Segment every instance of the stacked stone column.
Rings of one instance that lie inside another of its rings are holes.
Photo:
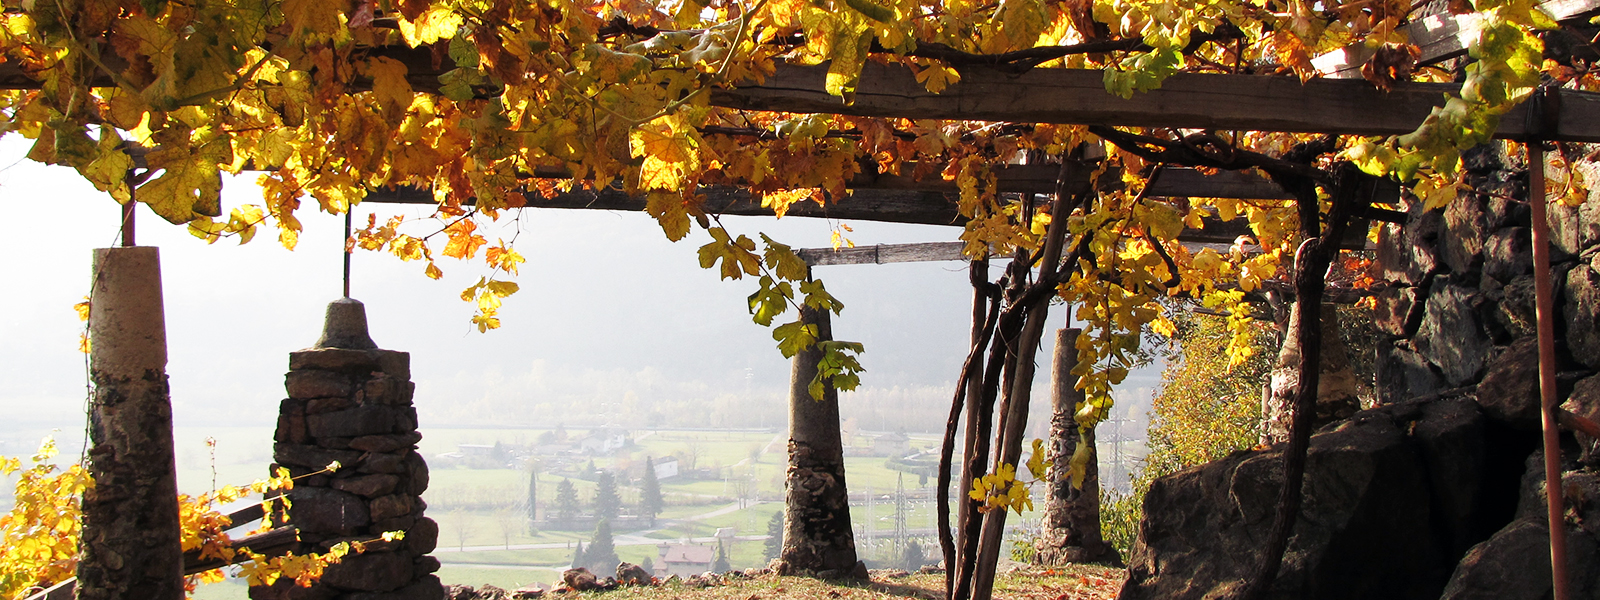
[[[302,552],[322,552],[340,542],[366,542],[366,552],[329,567],[318,584],[304,589],[284,580],[268,588],[252,588],[251,596],[257,600],[275,599],[434,600],[444,597],[441,585],[435,574],[441,563],[428,555],[436,546],[438,526],[423,514],[426,506],[420,496],[429,484],[428,466],[415,448],[419,439],[408,353],[377,349],[366,333],[364,307],[348,297],[330,304],[324,336],[315,347],[291,353],[286,385],[289,397],[281,402],[273,459],[297,477],[287,518],[298,529]],[[374,542],[390,531],[406,532],[403,539],[395,542]],[[340,467],[326,471],[336,461]]]

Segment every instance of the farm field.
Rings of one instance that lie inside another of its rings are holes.
[[[658,543],[714,544],[713,534],[730,527],[735,538],[728,544],[729,564],[738,569],[765,565],[764,546],[769,518],[781,510],[787,441],[785,431],[629,431],[630,444],[608,455],[518,456],[516,451],[557,433],[554,429],[424,429],[419,449],[431,466],[427,514],[441,525],[435,556],[445,565],[438,574],[448,584],[492,584],[509,589],[532,583],[551,584],[571,563],[577,543],[589,544],[593,535],[592,519],[564,528],[544,520],[552,513],[559,482],[570,481],[577,494],[580,514],[591,514],[596,485],[588,467],[638,475],[646,457],[657,460],[674,456],[685,474],[660,481],[665,507],[652,528],[636,520],[640,482],[618,476],[622,513],[613,530],[617,555],[626,562],[658,560]],[[896,488],[902,480],[908,500],[900,511],[908,535],[931,553],[935,547],[932,490],[918,474],[892,470],[883,456],[850,456],[846,461],[858,550],[871,567],[888,566],[899,559],[903,548],[896,538]],[[270,462],[271,432],[260,428],[211,428],[204,431],[179,428],[179,482],[185,493],[204,492],[212,486],[243,483],[263,477]],[[206,600],[244,598],[244,586],[226,583],[203,587],[196,597]],[[539,464],[537,490],[540,521],[530,524],[527,513],[529,464]],[[937,447],[938,439],[931,434],[909,434],[911,450]],[[853,448],[866,453],[877,433],[852,435]],[[490,451],[498,444],[501,449],[494,459],[464,456],[463,450]],[[565,430],[567,438],[582,438],[586,429]],[[215,447],[206,445],[206,437],[217,439]]]

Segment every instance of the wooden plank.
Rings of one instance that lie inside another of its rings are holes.
[[[797,250],[797,255],[811,266],[902,263],[907,262],[948,261],[968,260],[962,253],[965,242],[951,242],[912,243],[835,248],[814,248]]]
[[[1462,55],[1476,38],[1481,27],[1482,18],[1477,12],[1457,15],[1445,13],[1421,17],[1401,27],[1408,34],[1410,43],[1417,45],[1421,51],[1419,63],[1428,64]],[[1362,79],[1361,68],[1376,51],[1362,43],[1357,43],[1314,58],[1312,63],[1323,77],[1343,79]],[[1548,0],[1539,4],[1541,9],[1558,21],[1570,20],[1600,9],[1600,0]]]
[[[813,66],[783,64],[765,81],[712,92],[713,105],[740,109],[870,116],[1030,123],[1095,124],[1117,126],[1328,133],[1347,135],[1395,135],[1413,132],[1435,107],[1443,105],[1445,92],[1459,92],[1457,84],[1403,83],[1386,93],[1361,80],[1314,79],[1303,84],[1293,77],[1180,73],[1168,78],[1161,88],[1125,99],[1106,93],[1100,70],[1035,69],[1019,75],[982,67],[962,68],[962,80],[938,95],[928,92],[907,67],[867,62],[852,105],[825,93],[826,64]],[[1559,140],[1600,143],[1600,94],[1563,90]],[[1502,117],[1497,137],[1518,139],[1523,135],[1525,106],[1517,106]]]

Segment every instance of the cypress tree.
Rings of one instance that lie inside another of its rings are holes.
[[[593,572],[602,577],[609,573],[615,572],[617,566],[621,562],[615,551],[614,541],[610,524],[607,519],[601,519],[597,524],[595,533],[585,556],[586,566]]]
[[[641,484],[640,513],[646,516],[652,528],[655,524],[657,515],[664,509],[664,502],[659,483],[653,467],[653,460],[647,456],[645,465],[643,479]]]
[[[619,511],[621,502],[618,490],[612,474],[608,471],[601,471],[598,476],[594,502],[596,517],[603,520],[615,518]]]
[[[526,504],[528,521],[530,530],[533,528],[537,519],[538,499],[537,494],[538,472],[537,466],[530,464]]]
[[[572,568],[586,567],[586,552],[581,540],[577,542],[576,549],[572,558],[571,565]]]
[[[716,560],[713,565],[711,570],[715,573],[724,573],[732,569],[727,556],[726,548],[719,540],[718,547],[718,552]]]
[[[763,556],[768,561],[779,557],[782,548],[784,528],[784,512],[780,510],[773,513],[768,525],[767,533],[768,537],[765,542]]]
[[[555,501],[556,518],[564,525],[569,525],[578,515],[578,503],[576,491],[570,480],[564,479],[558,484]]]

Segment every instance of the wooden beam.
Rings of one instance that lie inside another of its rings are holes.
[[[796,251],[798,256],[812,266],[901,263],[906,262],[951,261],[968,260],[962,252],[966,242],[940,242],[897,244],[835,248],[809,248]]]
[[[1303,84],[1293,77],[1179,73],[1168,78],[1161,88],[1125,99],[1106,93],[1101,70],[1035,69],[1019,75],[978,67],[961,69],[962,79],[938,95],[928,92],[907,67],[869,62],[865,65],[852,105],[826,93],[824,83],[828,66],[781,64],[774,75],[761,82],[711,92],[713,105],[739,109],[868,116],[1031,123],[1094,124],[1117,126],[1328,133],[1346,135],[1397,135],[1414,131],[1449,92],[1459,92],[1459,84],[1401,83],[1386,93],[1363,81],[1314,79]],[[1600,94],[1563,90],[1559,140],[1600,143]],[[1502,117],[1497,137],[1517,139],[1523,136],[1525,106],[1517,106]]]
[[[1452,14],[1446,12],[1420,17],[1401,27],[1408,35],[1410,42],[1420,48],[1419,64],[1429,64],[1463,55],[1475,40],[1481,28],[1482,18],[1478,13]],[[1376,52],[1364,43],[1356,43],[1317,57],[1311,62],[1322,76],[1340,79],[1362,79],[1361,68]],[[1539,8],[1558,21],[1575,19],[1600,9],[1600,0],[1548,0],[1539,4]]]
[[[962,226],[967,221],[959,214],[956,194],[931,191],[867,188],[852,190],[850,197],[836,200],[823,205],[807,201],[791,205],[785,216],[948,226]],[[536,192],[526,192],[527,207],[544,208],[643,211],[646,203],[644,196],[630,196],[613,186],[597,190],[574,190],[547,198]],[[743,216],[774,216],[772,209],[761,206],[760,198],[745,189],[726,186],[703,186],[700,191],[704,198],[703,211],[713,214]],[[1245,218],[1225,222],[1215,217],[1207,217],[1203,229],[1186,229],[1178,238],[1184,242],[1232,244],[1239,236],[1254,236]],[[363,202],[409,204],[434,204],[432,193],[416,188],[406,187],[371,191]],[[1157,179],[1158,189],[1166,184],[1178,188],[1188,180],[1187,169],[1171,169]],[[1366,228],[1357,224],[1342,245],[1346,248],[1364,248]],[[1393,202],[1398,196],[1398,185],[1381,189],[1374,202]],[[1282,199],[1282,192],[1247,186],[1241,190],[1259,192],[1257,199]],[[1151,196],[1162,197],[1178,195],[1152,192]]]

